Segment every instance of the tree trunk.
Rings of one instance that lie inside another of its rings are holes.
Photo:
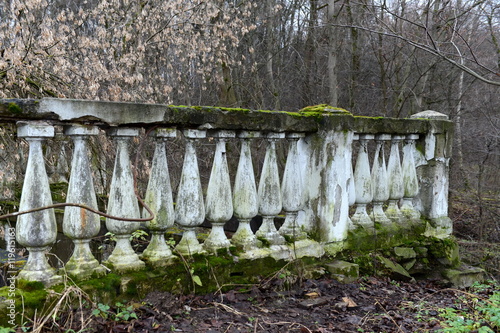
[[[336,69],[337,61],[337,43],[336,30],[334,24],[336,20],[335,11],[335,0],[328,0],[328,15],[329,29],[328,52],[328,68],[329,90],[329,104],[332,106],[337,106],[338,102],[338,98],[337,67]]]

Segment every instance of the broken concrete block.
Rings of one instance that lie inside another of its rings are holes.
[[[353,282],[358,279],[359,275],[359,265],[339,260],[335,260],[335,261],[326,265],[327,270],[331,273],[333,278],[340,282],[345,283],[349,283]]]

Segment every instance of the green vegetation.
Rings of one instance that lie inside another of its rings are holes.
[[[92,316],[100,317],[106,319],[110,319],[116,321],[128,321],[132,319],[138,319],[137,315],[132,304],[128,306],[120,302],[116,302],[114,312],[109,305],[98,303],[96,308],[92,312]]]
[[[473,331],[481,333],[496,332],[500,331],[500,285],[495,281],[490,281],[489,284],[476,283],[470,289],[471,292],[461,292],[464,294],[457,298],[455,307],[449,307],[438,310],[442,328],[439,332],[448,333],[454,333],[469,332]],[[486,298],[474,293],[475,292],[482,293],[487,289],[492,290],[490,295]]]
[[[7,108],[10,113],[17,114],[21,114],[22,112],[22,110],[20,106],[13,102],[10,102]]]

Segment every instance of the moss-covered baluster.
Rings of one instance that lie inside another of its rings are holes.
[[[56,240],[57,230],[55,215],[53,208],[22,215],[17,218],[16,231],[16,240],[29,251],[28,259],[24,267],[18,274],[19,279],[41,282],[48,286],[62,282],[62,277],[56,274],[55,269],[50,266],[45,254]],[[54,136],[54,127],[42,122],[18,122],[18,137],[27,139],[29,146],[29,154],[20,202],[18,210],[23,211],[52,205],[51,193],[42,150],[42,139]]]
[[[356,201],[356,209],[355,214],[350,218],[355,225],[370,229],[374,227],[373,222],[367,212],[367,204],[371,203],[373,198],[372,191],[372,181],[367,147],[368,141],[373,139],[375,135],[367,134],[359,134],[359,145],[360,143],[354,174]]]
[[[235,137],[235,133],[231,131],[220,130],[215,132],[212,137],[216,138],[216,149],[209,182],[207,187],[206,206],[206,219],[212,223],[212,229],[208,237],[204,243],[204,248],[210,252],[216,252],[217,249],[230,247],[230,243],[225,234],[224,229],[224,224],[233,216],[233,207],[231,187],[228,167],[226,153],[226,140]]]
[[[391,224],[391,220],[385,215],[383,208],[383,204],[386,203],[389,198],[389,193],[388,178],[385,159],[384,147],[385,141],[391,140],[391,134],[380,134],[375,136],[376,148],[372,169],[372,182],[373,204],[372,217],[374,221],[382,226],[388,226]]]
[[[354,175],[354,170],[352,160],[352,155],[351,153],[351,158],[349,161],[349,174],[347,186],[348,198],[348,203],[349,207],[351,207],[355,205],[356,201],[356,189]],[[348,219],[348,229],[353,231],[356,227],[352,221],[352,220],[349,216]],[[357,134],[353,134],[353,141],[355,141],[359,140],[359,135]]]
[[[284,236],[288,236],[296,240],[305,239],[307,235],[303,227],[299,225],[297,219],[298,211],[303,207],[304,201],[303,176],[300,167],[299,157],[297,147],[298,139],[305,137],[305,133],[287,133],[286,136],[289,142],[289,148],[285,168],[283,175],[281,190],[282,190],[282,197],[283,209],[286,215],[284,223],[278,232]]]
[[[203,248],[197,239],[195,229],[203,223],[205,218],[205,209],[197,159],[195,145],[196,139],[206,138],[206,131],[200,130],[187,129],[182,131],[186,139],[186,148],[180,182],[179,184],[175,209],[176,222],[185,229],[181,241],[177,244],[176,248],[182,255],[190,255],[203,252]]]
[[[419,136],[418,134],[410,134],[405,137],[403,149],[403,159],[402,166],[404,189],[404,195],[401,207],[401,211],[406,218],[416,222],[420,221],[420,213],[413,205],[413,199],[419,194],[419,188],[416,170],[416,165],[414,157],[415,143]]]
[[[156,139],[155,149],[149,181],[144,200],[145,204],[154,212],[155,216],[153,220],[147,222],[146,226],[151,232],[151,239],[148,246],[141,255],[141,259],[156,267],[168,265],[172,260],[173,256],[169,246],[165,243],[165,233],[168,228],[173,226],[175,221],[175,214],[173,204],[172,192],[166,153],[166,143],[167,139],[176,137],[176,128],[160,128],[150,134]],[[148,211],[144,208],[142,212],[143,217],[149,216]]]
[[[100,228],[100,219],[98,215],[82,208],[67,206],[65,210],[63,221],[63,231],[66,236],[72,239],[75,246],[73,254],[65,267],[67,273],[76,278],[81,279],[89,278],[93,275],[103,275],[107,272],[94,257],[90,249],[89,244],[92,238],[98,235]],[[87,140],[91,136],[96,136],[99,132],[97,127],[91,126],[74,125],[65,128],[64,132],[73,139],[74,145],[74,151],[72,161],[70,178],[66,202],[83,204],[97,210],[98,208],[88,154]]]
[[[137,198],[135,192],[134,178],[132,173],[128,148],[128,142],[130,138],[135,137],[139,135],[139,129],[133,128],[113,128],[108,131],[108,135],[114,138],[117,144],[117,150],[113,174],[110,187],[110,191],[108,203],[108,214],[114,216],[128,218],[140,218],[141,216]],[[120,272],[138,270],[144,268],[145,264],[134,251],[131,245],[130,239],[134,231],[138,230],[140,226],[140,222],[123,221],[107,218],[106,221],[106,226],[109,232],[113,233],[116,240],[116,245],[111,255],[105,263]]]
[[[402,199],[404,194],[403,177],[399,150],[399,146],[404,136],[400,135],[392,135],[391,148],[387,169],[389,190],[389,201],[388,206],[385,212],[389,219],[398,225],[402,222],[403,216],[398,206],[398,202]]]
[[[280,245],[285,243],[285,238],[278,233],[274,223],[274,218],[282,211],[282,200],[276,153],[276,141],[285,137],[285,133],[277,133],[271,132],[266,135],[268,143],[258,189],[259,203],[259,212],[263,218],[262,225],[256,233],[256,236],[263,239],[272,245]]]
[[[250,222],[258,213],[258,198],[251,152],[250,139],[260,137],[260,132],[254,132],[242,131],[237,135],[241,142],[241,151],[233,191],[233,199],[234,215],[239,219],[239,225],[237,230],[231,239],[232,243],[236,245],[243,246],[245,250],[258,244],[256,238],[250,227]]]

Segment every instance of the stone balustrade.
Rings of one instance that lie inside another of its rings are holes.
[[[70,138],[65,143],[73,155],[66,202],[91,207],[94,211],[78,206],[66,206],[61,231],[75,243],[73,255],[65,265],[67,274],[81,278],[104,274],[106,270],[92,255],[88,243],[98,234],[100,226],[92,170],[89,161],[88,138],[103,132],[116,143],[115,161],[107,203],[105,224],[116,240],[113,252],[102,264],[112,271],[122,272],[172,264],[180,256],[217,253],[220,249],[235,247],[239,257],[249,259],[271,257],[282,259],[309,256],[334,255],[349,245],[349,240],[360,235],[407,233],[412,230],[428,236],[448,237],[453,226],[447,215],[448,172],[453,126],[444,115],[431,111],[424,111],[406,119],[355,117],[346,111],[326,107],[305,109],[300,112],[258,111],[201,107],[188,107],[57,99],[36,100],[4,100],[0,102],[0,122],[17,124],[17,136],[29,142],[29,155],[19,207],[20,212],[51,205],[52,201],[41,142],[52,140],[55,134]],[[45,253],[55,241],[57,230],[53,208],[18,215],[16,226],[18,243],[29,250],[27,263],[19,274],[20,278],[53,284],[62,279],[46,260]],[[129,142],[146,131],[153,140],[154,150],[144,202],[153,214],[139,205],[137,180],[132,173]],[[201,175],[198,162],[200,143],[215,143],[210,174]],[[136,253],[130,242],[131,233],[144,227],[151,236],[148,247],[141,253]],[[181,139],[185,148],[183,161],[167,161],[167,152],[173,139]],[[174,227],[182,229],[182,237],[173,248],[165,243],[165,233]],[[172,182],[169,166],[172,162],[183,165],[180,178]],[[207,238],[201,242],[197,233],[206,222],[212,227]],[[234,233],[227,233],[224,226],[234,217],[240,223]],[[255,142],[265,146],[264,161],[256,159]],[[235,144],[239,149],[228,150],[227,143]],[[262,218],[261,225],[254,225],[256,216]],[[208,177],[208,185],[202,186],[202,177]],[[227,161],[235,161],[236,168],[230,168]],[[277,150],[277,144],[284,148],[281,156]]]

